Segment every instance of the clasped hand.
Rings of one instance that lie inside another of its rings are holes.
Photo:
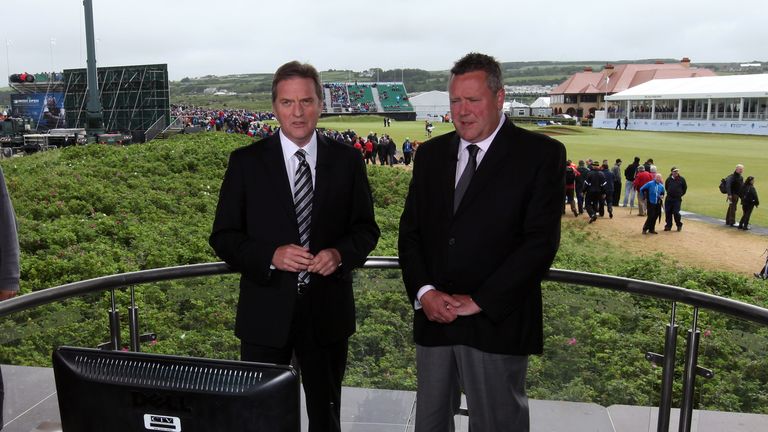
[[[469,295],[461,294],[450,295],[441,291],[435,290],[429,290],[421,296],[420,302],[427,317],[430,321],[447,324],[452,322],[459,316],[467,316],[479,313],[481,309],[473,300]]]
[[[314,255],[307,249],[295,244],[289,244],[277,248],[273,254],[272,265],[279,270],[293,272],[307,271],[325,276],[332,274],[339,266],[341,262],[341,256],[337,249],[325,249]]]

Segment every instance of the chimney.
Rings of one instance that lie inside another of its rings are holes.
[[[614,72],[614,65],[610,64],[606,64],[604,67],[604,71],[606,75],[610,77]]]
[[[683,67],[688,68],[690,67],[691,60],[687,57],[683,57],[680,62]]]
[[[583,71],[586,72],[587,72],[591,73],[593,70],[593,68],[589,66],[585,67],[584,67]]]
[[[655,64],[660,65],[660,64],[664,64],[665,63],[661,60],[657,60],[656,59]]]

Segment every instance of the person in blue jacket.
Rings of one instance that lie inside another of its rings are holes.
[[[662,199],[665,193],[665,189],[663,183],[663,178],[661,174],[656,174],[654,180],[648,182],[640,188],[639,193],[647,195],[648,208],[647,211],[647,218],[643,227],[642,233],[645,234],[647,233],[656,234],[655,227],[657,221],[660,215]]]

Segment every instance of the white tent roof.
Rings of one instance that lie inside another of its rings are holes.
[[[430,91],[421,93],[409,97],[409,100],[413,106],[433,106],[438,105],[445,106],[449,105],[449,101],[448,92],[442,91]]]
[[[550,106],[550,97],[539,97],[529,106],[532,108],[549,108]]]
[[[655,79],[607,97],[607,101],[654,99],[690,99],[742,97],[768,97],[768,74],[755,74],[753,75],[739,75],[668,79]]]

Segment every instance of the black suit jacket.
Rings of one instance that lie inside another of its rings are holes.
[[[541,281],[555,257],[559,244],[561,210],[564,200],[565,148],[559,141],[516,127],[507,119],[484,156],[455,214],[452,209],[459,139],[455,131],[422,144],[417,151],[412,180],[400,223],[399,254],[406,290],[412,304],[421,286],[430,284],[449,294],[469,294],[482,309],[481,313],[467,317],[460,317],[450,324],[440,324],[428,320],[420,308],[414,315],[414,336],[416,343],[426,346],[467,345],[487,352],[522,355],[542,352],[543,347]]]
[[[288,244],[300,244],[291,189],[285,167],[279,135],[275,135],[234,151],[231,155],[221,188],[216,214],[209,242],[219,257],[242,273],[235,331],[240,339],[253,344],[276,347],[284,347],[288,337],[297,295],[297,273],[269,269],[276,247]],[[331,343],[350,336],[355,331],[355,320],[351,270],[362,265],[376,244],[380,233],[374,218],[372,199],[364,164],[359,152],[350,147],[318,135],[317,157],[310,238],[310,252],[315,253],[327,248],[336,248],[340,253],[343,265],[335,273],[326,277],[311,273],[309,295],[312,312],[311,323],[315,338],[321,344]]]

